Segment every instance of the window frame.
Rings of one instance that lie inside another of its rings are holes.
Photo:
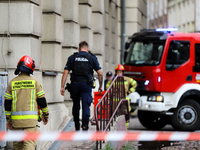
[[[165,66],[166,70],[170,70],[168,71],[173,70],[174,70],[178,68],[189,61],[190,57],[191,43],[188,39],[187,41],[185,40],[174,40],[170,41],[170,43],[168,49],[166,60],[166,65]],[[174,42],[179,42],[181,44],[185,44],[183,43],[188,44],[189,44],[189,48],[188,59],[184,62],[180,64],[171,64],[167,63],[168,57],[168,55],[170,50],[171,44]]]
[[[198,67],[196,64],[196,46],[199,45],[200,47],[200,43],[195,43],[194,46],[194,53],[195,57],[194,58],[195,60],[194,61],[195,63],[193,67],[193,72],[200,72],[200,64]]]

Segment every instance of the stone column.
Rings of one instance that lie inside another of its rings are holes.
[[[104,53],[105,53],[104,59],[105,57],[104,68],[104,77],[106,73],[106,72],[111,71],[114,73],[114,69],[117,63],[118,64],[120,60],[119,58],[118,43],[117,39],[118,41],[118,13],[117,9],[118,7],[118,3],[116,0],[112,0],[110,1],[104,0],[104,6],[105,10],[104,17],[104,21],[105,29],[104,27],[105,39],[105,49]]]
[[[104,25],[103,19],[104,9],[104,1],[102,0],[95,0],[94,2],[93,0],[92,13],[92,23],[93,39],[93,46],[92,53],[96,55],[101,66],[103,71],[103,64],[104,48],[104,37],[103,33]]]
[[[110,6],[109,8],[110,2],[108,0],[104,0],[104,41],[105,39],[104,48],[104,71],[103,73],[105,78],[106,71],[107,72],[111,69],[110,66],[110,61],[112,57],[109,46],[110,46],[109,30],[110,26],[109,27],[110,17],[109,19],[110,15],[109,17]]]
[[[64,39],[62,45],[62,70],[64,70],[64,68],[68,59],[69,56],[76,52],[78,52],[78,46],[80,39],[80,34],[79,15],[79,1],[77,0],[62,0],[62,15],[64,19]],[[72,116],[72,101],[70,97],[70,95],[68,91],[66,91],[65,94],[64,101],[65,99],[65,104],[69,110],[69,115]],[[67,82],[70,83],[70,75],[68,75]]]
[[[89,50],[92,51],[93,51],[93,33],[91,29],[92,29],[92,10],[93,0],[79,0],[79,16],[80,32],[80,41],[86,41],[89,45]]]
[[[138,32],[142,29],[146,28],[146,24],[147,12],[146,6],[147,4],[145,0],[126,0],[126,38],[127,36],[126,40],[129,36],[133,35],[133,33]]]
[[[42,38],[42,56],[41,67],[43,74],[43,86],[48,103],[50,114],[49,122],[45,127],[40,124],[41,126],[41,130],[51,131],[54,130],[58,130],[59,127],[63,121],[68,115],[68,110],[64,104],[64,97],[60,95],[61,79],[63,70],[62,61],[62,47],[61,43],[63,42],[63,30],[64,23],[62,15],[62,1],[60,0],[42,0],[41,3],[42,10],[43,14],[43,34],[41,40]],[[48,144],[43,142],[39,142],[38,145],[38,149],[42,149]]]
[[[111,46],[112,62],[112,70],[114,69],[117,63],[118,56],[117,43],[117,24],[118,26],[117,21],[117,9],[116,0],[112,0],[111,2],[110,0],[110,38],[111,38],[110,42]]]

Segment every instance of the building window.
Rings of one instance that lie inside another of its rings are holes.
[[[167,4],[167,0],[164,0],[164,14],[167,15],[167,6],[168,8]]]
[[[179,11],[177,12],[178,14],[178,26],[182,25],[181,24],[181,13],[182,15],[181,11],[181,7],[179,2],[178,7]]]
[[[151,2],[151,20],[155,19],[154,18],[154,4],[155,3]]]
[[[154,7],[155,11],[155,17],[157,20],[158,16],[158,1],[155,1],[155,9]]]
[[[182,16],[182,21],[183,19],[182,24],[184,24],[186,23],[186,18],[187,20],[186,16],[187,10],[185,6],[185,2],[184,0],[182,4],[182,8],[181,11],[182,9],[181,13],[183,17],[184,16],[183,18]]]
[[[173,15],[172,23],[172,27],[176,27],[176,9],[174,5],[172,8],[172,17]]]
[[[195,20],[195,16],[194,11],[191,11],[190,14],[191,14],[190,19],[191,17],[191,22],[194,22]],[[190,6],[190,10],[195,10],[195,8],[194,1],[192,0]]]
[[[163,0],[159,0],[159,16],[160,18],[163,14]]]
[[[186,2],[186,22],[189,23],[190,21],[190,14],[191,16],[190,5],[191,5],[190,1],[186,1],[185,4]]]

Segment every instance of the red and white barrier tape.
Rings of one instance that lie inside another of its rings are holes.
[[[102,140],[109,141],[183,141],[200,140],[200,132],[153,132],[149,131],[135,132],[89,132],[91,131],[85,132],[46,132],[30,133],[14,131],[9,131],[11,132],[0,132],[0,141],[22,141],[27,140],[48,141],[104,141]]]

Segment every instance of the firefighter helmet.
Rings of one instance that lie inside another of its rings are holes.
[[[124,71],[124,69],[123,65],[119,64],[118,64],[115,69],[116,71],[119,70]]]
[[[35,63],[34,60],[30,57],[26,55],[24,55],[19,61],[17,67],[17,69],[15,71],[15,75],[18,75],[19,73],[19,71],[23,71],[29,73],[29,74],[33,74],[33,72],[36,66],[35,67]]]

